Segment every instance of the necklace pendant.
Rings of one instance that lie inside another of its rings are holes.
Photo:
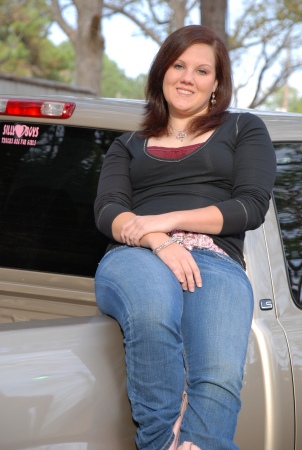
[[[187,133],[185,131],[181,131],[176,135],[176,139],[180,139],[181,141],[182,142],[184,138],[188,137],[187,136]]]

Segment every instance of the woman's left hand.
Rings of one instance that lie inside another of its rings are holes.
[[[174,229],[172,213],[168,213],[166,214],[154,215],[140,216],[136,216],[132,219],[125,223],[122,228],[121,234],[121,238],[122,242],[130,246],[140,246],[140,239],[147,234],[157,232],[162,232],[167,233]]]

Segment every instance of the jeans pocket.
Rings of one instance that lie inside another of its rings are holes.
[[[232,264],[240,268],[245,272],[245,271],[241,263],[237,261],[233,258],[230,256],[223,253],[218,252],[214,251],[211,251],[213,257],[223,260]]]

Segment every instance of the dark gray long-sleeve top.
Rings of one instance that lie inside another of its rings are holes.
[[[227,119],[212,135],[205,143],[192,153],[183,158],[167,159],[155,157],[148,153],[147,140],[141,137],[138,132],[127,132],[113,142],[105,158],[100,176],[95,207],[95,218],[98,229],[113,241],[112,223],[116,216],[125,211],[131,211],[138,215],[159,214],[174,211],[193,209],[214,205],[221,211],[223,218],[223,226],[219,235],[211,235],[215,243],[245,267],[243,256],[243,245],[245,231],[258,228],[263,222],[268,208],[276,172],[276,161],[275,152],[267,130],[261,119],[250,113],[230,113]]]

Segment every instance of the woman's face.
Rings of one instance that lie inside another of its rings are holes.
[[[206,44],[194,44],[186,49],[172,65],[168,69],[165,74],[163,82],[163,93],[168,105],[170,115],[177,117],[188,117],[207,113],[210,98],[212,93],[216,90],[217,86],[215,66],[215,56],[212,47]]]

